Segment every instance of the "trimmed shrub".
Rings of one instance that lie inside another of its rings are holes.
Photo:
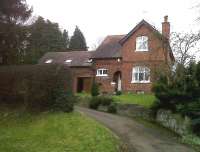
[[[106,110],[110,113],[117,113],[117,107],[116,103],[112,102],[108,107],[108,110]]]
[[[90,101],[89,106],[91,109],[96,109],[94,110],[98,109],[99,105],[100,107],[101,102],[98,97],[92,97]]]
[[[91,94],[94,98],[94,96],[98,96],[99,94],[99,85],[97,83],[93,82],[91,90]]]
[[[116,104],[114,104],[114,100],[110,97],[106,96],[97,96],[99,97],[94,97],[90,100],[89,107],[96,110],[100,105],[105,106],[109,107],[108,108],[108,112],[115,113],[117,112],[115,112],[116,110]]]
[[[56,111],[70,112],[73,111],[73,107],[75,102],[76,102],[76,98],[71,94],[70,93],[66,93],[62,90],[59,91],[61,92],[57,94],[54,104],[52,104],[52,109]]]

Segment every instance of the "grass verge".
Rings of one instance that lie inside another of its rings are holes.
[[[28,113],[23,113],[15,112],[13,113],[0,113],[0,151],[5,152],[39,152],[37,151],[46,152],[95,152],[117,152],[119,142],[108,129],[105,128],[95,121],[90,119],[85,116],[75,112],[70,114],[62,113],[43,113],[39,115],[32,115]]]

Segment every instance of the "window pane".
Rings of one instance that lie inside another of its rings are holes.
[[[106,75],[107,74],[107,70],[103,70],[103,74]]]
[[[136,49],[139,50],[148,50],[148,37],[146,36],[140,36],[142,37],[137,37],[136,40]]]
[[[144,79],[144,73],[139,73],[139,81],[143,81]]]
[[[146,68],[145,69],[145,81],[149,81],[150,79],[150,69]]]
[[[136,81],[139,81],[138,77],[138,73],[134,73],[134,79],[132,80]]]

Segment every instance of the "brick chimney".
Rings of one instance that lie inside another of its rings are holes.
[[[170,37],[170,23],[168,21],[168,16],[164,16],[164,22],[162,24],[162,33],[165,37],[169,39]]]

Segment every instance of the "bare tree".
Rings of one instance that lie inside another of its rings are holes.
[[[197,34],[193,33],[172,33],[171,40],[171,44],[172,50],[175,56],[176,60],[176,62],[180,64],[185,66],[186,65],[192,60],[194,60],[196,57],[197,53],[200,53],[199,45],[200,43],[200,33],[198,32]]]
[[[104,37],[98,37],[95,44],[94,42],[91,47],[91,50],[96,50],[102,42],[104,39]]]

